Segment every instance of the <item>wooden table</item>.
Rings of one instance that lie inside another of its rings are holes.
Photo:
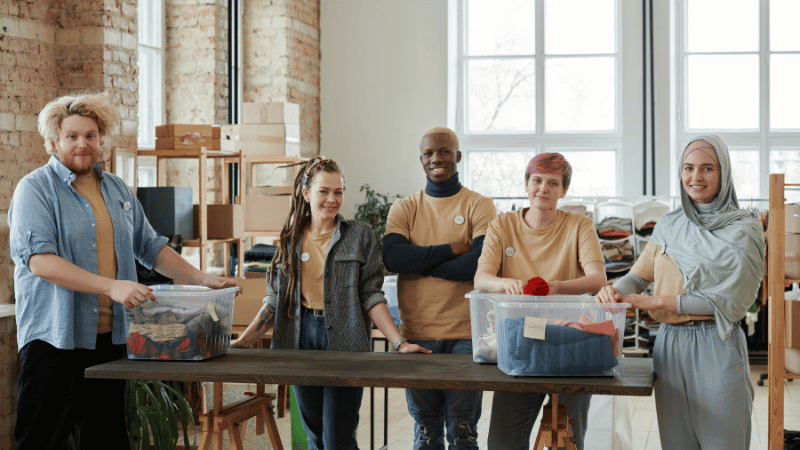
[[[558,394],[588,394],[648,396],[652,393],[654,378],[652,360],[648,358],[621,358],[616,377],[567,377],[559,378],[537,377],[513,377],[505,374],[495,365],[474,363],[471,355],[429,354],[405,354],[377,352],[364,353],[302,350],[232,349],[226,354],[206,361],[168,361],[123,359],[91,367],[85,370],[87,378],[231,382],[265,384],[412,388],[551,393],[555,400]]]

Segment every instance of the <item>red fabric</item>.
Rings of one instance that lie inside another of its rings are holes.
[[[545,296],[549,294],[549,286],[545,280],[540,277],[536,277],[529,279],[526,285],[523,290],[524,295]]]

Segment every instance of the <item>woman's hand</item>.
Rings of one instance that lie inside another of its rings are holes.
[[[243,341],[241,338],[236,338],[238,339],[231,340],[230,345],[231,348],[252,348],[253,344],[253,342],[248,343]]]
[[[606,285],[597,293],[595,297],[597,303],[620,303],[622,300],[622,295],[614,287],[610,285]]]
[[[524,293],[524,289],[526,282],[522,280],[509,279],[505,278],[507,279],[502,279],[502,287],[503,291],[507,294],[514,295],[521,295]]]
[[[149,300],[155,301],[155,297],[152,292],[152,288],[129,280],[112,280],[110,285],[109,296],[113,301],[123,304],[126,308],[131,309],[141,305]]]
[[[402,353],[426,353],[430,354],[432,351],[417,344],[411,344],[406,341],[402,342],[397,351],[397,352]]]
[[[622,302],[626,303],[630,303],[632,308],[636,308],[641,310],[648,311],[662,309],[661,297],[657,296],[652,296],[642,293],[644,294],[630,294],[622,297]]]

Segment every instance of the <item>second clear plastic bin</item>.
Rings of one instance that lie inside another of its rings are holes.
[[[495,301],[495,308],[497,336],[498,366],[505,374],[517,376],[613,376],[621,352],[626,310],[631,305],[622,303],[612,305],[589,302],[572,303],[560,302],[519,302]]]
[[[587,295],[567,295],[539,296],[517,295],[490,293],[480,290],[474,290],[464,296],[470,300],[470,315],[473,356],[473,361],[480,363],[497,363],[497,341],[495,307],[496,302],[517,302],[580,303],[587,302],[594,303],[594,297]]]

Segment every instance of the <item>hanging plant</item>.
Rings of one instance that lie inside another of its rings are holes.
[[[136,450],[153,448],[157,450],[175,450],[182,433],[184,448],[191,448],[195,443],[190,444],[188,431],[190,425],[194,427],[194,419],[191,407],[183,395],[178,382],[131,380],[128,404],[128,424],[130,448]]]

